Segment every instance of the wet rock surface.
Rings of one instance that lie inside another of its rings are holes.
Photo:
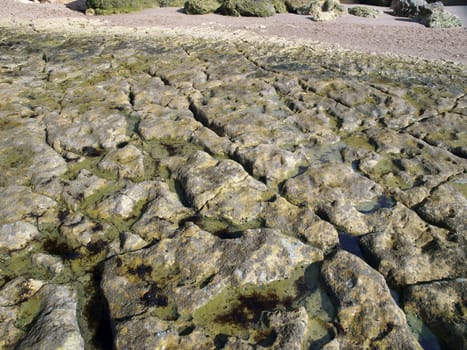
[[[160,36],[157,40],[119,36],[64,35],[0,28],[0,200],[0,347],[7,349],[52,348],[93,349],[125,348],[310,349],[388,348],[420,349],[426,329],[431,329],[447,349],[465,342],[466,209],[466,73],[463,65],[334,51],[318,46],[228,41]],[[390,297],[400,292],[400,306]]]

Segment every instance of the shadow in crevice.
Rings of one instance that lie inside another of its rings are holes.
[[[108,303],[100,286],[103,270],[103,265],[102,263],[97,266],[93,272],[93,286],[95,293],[88,302],[85,308],[85,316],[88,322],[90,328],[93,332],[92,344],[95,349],[104,350],[114,350],[114,338]]]

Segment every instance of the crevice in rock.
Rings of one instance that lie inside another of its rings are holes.
[[[453,149],[452,148],[448,146],[445,148],[441,147],[437,144],[434,142],[429,142],[431,141],[426,139],[426,137],[422,138],[421,138],[412,133],[408,132],[409,135],[422,142],[423,142],[432,147],[434,147],[443,151],[449,152],[451,154],[456,157],[463,158],[461,159],[466,159],[467,155],[463,152],[461,148],[457,147]],[[430,119],[431,117],[430,118],[426,118],[423,120],[427,119]],[[412,125],[416,123],[415,121]]]
[[[467,94],[462,94],[462,95],[455,99],[454,104],[453,102],[453,107],[448,111],[451,112],[458,107],[459,101],[464,98]]]
[[[344,250],[357,256],[368,263],[367,259],[366,259],[360,246],[360,236],[355,236],[351,235],[346,232],[342,231],[339,231],[338,234],[340,247]]]
[[[202,124],[205,127],[209,129],[214,132],[217,136],[222,137],[223,137],[227,136],[222,128],[211,125],[211,124],[208,119],[204,112],[198,107],[194,101],[190,101],[189,108],[193,115],[195,120]]]
[[[103,270],[103,263],[99,263],[92,272],[92,281],[94,293],[88,302],[84,307],[84,312],[90,329],[92,333],[92,337],[91,341],[95,349],[104,350],[110,350],[114,349],[114,337],[109,307],[103,291],[100,286]]]

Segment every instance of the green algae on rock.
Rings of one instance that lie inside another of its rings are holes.
[[[370,18],[376,18],[382,13],[378,10],[373,8],[367,7],[358,6],[354,7],[348,8],[348,13],[352,15],[361,17]]]
[[[147,8],[154,7],[158,7],[162,4],[160,0],[96,0],[86,0],[86,5],[88,9],[93,9],[97,15],[105,15],[118,13],[122,13],[140,10]]]

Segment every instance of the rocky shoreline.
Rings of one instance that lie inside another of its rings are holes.
[[[66,24],[39,22],[30,27],[0,26],[1,148],[0,207],[0,347],[7,349],[63,348],[70,349],[268,349],[347,349],[351,348],[406,349],[456,349],[466,344],[466,148],[466,66],[458,63],[351,52],[309,42],[274,39],[260,41],[246,33],[212,34],[201,30],[185,35],[178,30],[122,29],[99,26],[83,28],[79,21]]]

